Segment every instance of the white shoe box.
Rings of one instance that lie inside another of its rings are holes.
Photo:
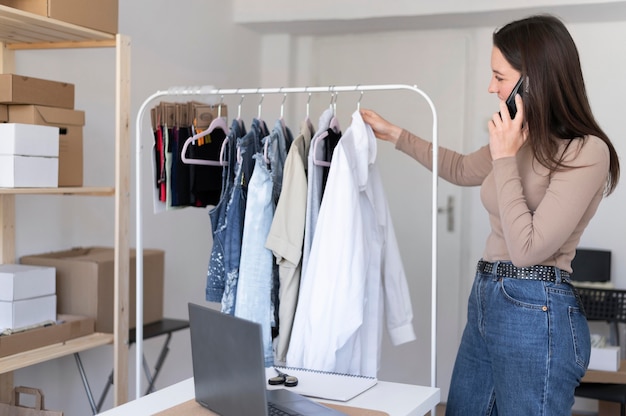
[[[58,157],[59,153],[59,127],[17,123],[2,123],[0,126],[0,154],[9,155],[39,156],[44,157]]]
[[[56,321],[56,294],[34,298],[11,301],[0,301],[0,330],[7,329],[17,329],[39,324],[49,321]]]
[[[0,187],[58,187],[58,180],[59,132],[59,127],[14,123],[1,123],[0,128]]]
[[[618,371],[620,366],[620,346],[607,346],[600,348],[592,347],[588,369],[594,370],[611,371]]]
[[[16,264],[0,264],[0,301],[12,301],[33,298],[48,295],[52,295],[56,293],[56,271],[54,267],[50,267]]]
[[[56,271],[54,267],[50,267],[15,264],[1,264],[0,269],[0,330],[7,329],[16,329],[56,320]]]

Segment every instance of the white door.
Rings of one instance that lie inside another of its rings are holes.
[[[320,37],[313,40],[311,66],[308,70],[317,85],[400,84],[416,85],[430,96],[438,111],[439,144],[459,151],[463,149],[466,69],[466,38],[452,32],[447,39],[438,33],[436,38],[427,33],[401,32],[391,33]],[[431,382],[431,226],[432,176],[430,172],[388,143],[379,142],[378,159],[410,288],[414,312],[414,326],[419,340],[394,348],[385,337],[379,379],[426,385]],[[459,220],[462,201],[460,189],[439,180],[438,251],[438,289],[437,384],[442,390],[442,401],[446,400],[450,376],[465,318],[466,294],[461,292],[467,286],[460,283],[468,272],[461,269],[461,236]],[[336,98],[337,113],[341,123],[347,124],[360,99],[361,108],[372,108],[391,121],[427,139],[432,140],[432,117],[430,108],[422,97],[411,91],[384,92],[340,93]],[[331,97],[320,97],[322,107],[330,103]]]

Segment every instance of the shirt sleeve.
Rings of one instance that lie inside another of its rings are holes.
[[[413,312],[409,289],[399,250],[390,212],[387,212],[387,221],[385,229],[386,234],[382,269],[383,271],[382,275],[385,299],[384,299],[386,323],[391,342],[394,346],[415,340],[416,338],[412,322],[413,318]]]
[[[453,184],[463,186],[476,186],[481,185],[484,179],[490,172],[492,168],[492,161],[488,144],[474,152],[464,155],[443,147],[439,146],[439,158],[438,175],[445,180]],[[430,170],[432,170],[432,143],[422,139],[403,129],[395,148],[408,155]]]

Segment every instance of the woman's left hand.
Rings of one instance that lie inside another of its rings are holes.
[[[501,158],[515,156],[518,151],[527,139],[527,128],[523,127],[524,114],[523,107],[523,102],[521,97],[518,93],[515,98],[517,110],[515,117],[511,119],[508,109],[504,101],[500,101],[500,113],[496,112],[488,124],[490,144],[490,151],[493,160]]]

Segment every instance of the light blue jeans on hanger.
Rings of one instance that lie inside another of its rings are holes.
[[[263,333],[265,366],[273,366],[273,354],[271,329],[273,318],[271,300],[273,268],[273,253],[264,246],[270,229],[274,211],[274,205],[272,195],[272,180],[262,153],[254,156],[256,161],[254,172],[249,183],[241,251],[241,259],[234,315],[261,324]]]
[[[569,416],[574,402],[574,390],[585,373],[590,355],[590,336],[588,324],[574,288],[567,281],[561,280],[560,270],[556,268],[557,282],[525,280],[498,276],[494,273],[477,273],[469,299],[468,318],[455,364],[446,409],[446,416]]]

